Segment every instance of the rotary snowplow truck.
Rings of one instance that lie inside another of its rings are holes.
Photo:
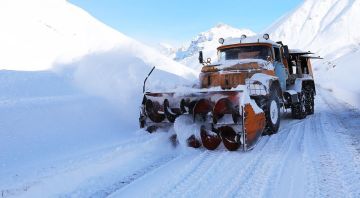
[[[239,38],[219,39],[220,45],[217,49],[218,53],[218,61],[212,64],[209,58],[204,62],[202,51],[199,52],[199,61],[203,66],[199,78],[198,89],[192,89],[187,93],[180,93],[172,92],[162,93],[144,92],[139,121],[141,128],[145,128],[148,132],[152,132],[159,128],[171,126],[180,115],[190,115],[195,122],[200,122],[199,133],[190,134],[187,140],[188,146],[196,148],[203,146],[210,150],[214,150],[222,143],[230,151],[241,149],[246,151],[254,147],[262,135],[271,135],[277,133],[280,123],[280,108],[291,109],[292,118],[303,119],[308,115],[314,113],[314,97],[316,93],[310,60],[317,57],[313,57],[311,52],[296,50],[291,50],[281,42],[270,41],[268,33],[260,37],[247,37],[243,35]]]

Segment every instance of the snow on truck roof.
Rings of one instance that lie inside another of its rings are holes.
[[[263,35],[259,35],[248,37],[247,38],[244,34],[243,36],[235,38],[230,38],[224,39],[222,45],[230,45],[242,43],[267,43],[273,45],[279,46],[279,44],[269,39],[265,39]],[[220,44],[221,43],[221,39],[219,39]]]

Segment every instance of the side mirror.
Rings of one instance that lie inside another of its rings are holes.
[[[284,45],[283,48],[285,58],[287,59],[291,58],[288,56],[290,56],[289,53],[289,49],[287,45]]]
[[[198,59],[200,64],[203,64],[204,62],[203,56],[203,52],[201,51],[199,51],[199,58]]]

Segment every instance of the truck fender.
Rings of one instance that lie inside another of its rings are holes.
[[[256,84],[260,84],[264,86],[265,88],[265,92],[260,92],[263,94],[255,94],[258,95],[269,95],[270,89],[274,86],[278,87],[277,89],[279,92],[279,96],[282,96],[280,85],[277,77],[261,73],[255,73],[251,78],[246,80],[246,84],[248,87],[250,95],[254,95],[252,90],[251,89],[252,86]]]
[[[309,78],[297,78],[295,81],[294,85],[289,86],[288,89],[289,90],[293,90],[299,93],[303,92],[302,91],[302,88],[306,86],[311,86],[314,90],[315,92],[315,87],[314,80]]]
[[[293,104],[299,102],[298,96],[298,92],[294,90],[286,90],[284,93],[284,97],[286,102],[288,103],[286,104]]]

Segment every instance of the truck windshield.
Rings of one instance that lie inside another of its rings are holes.
[[[271,48],[266,46],[241,46],[241,47],[226,49],[220,51],[220,60],[228,60],[247,59],[260,59],[267,60],[268,55],[269,56],[271,57]]]

